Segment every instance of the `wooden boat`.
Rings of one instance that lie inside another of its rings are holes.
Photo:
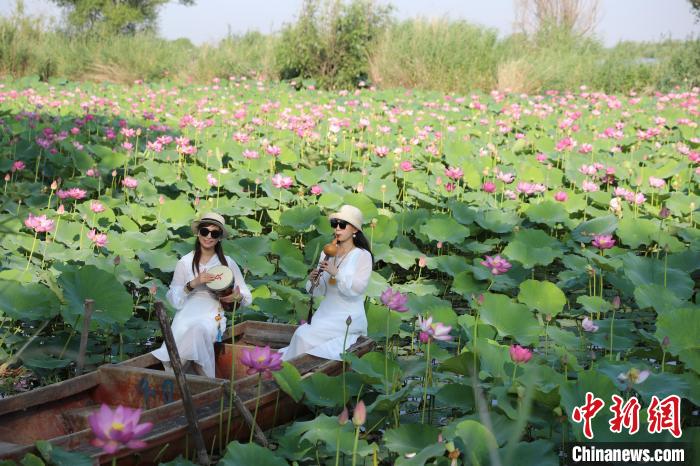
[[[121,465],[153,464],[175,458],[180,454],[193,455],[194,447],[187,434],[187,425],[181,401],[174,382],[174,375],[164,371],[160,362],[149,353],[115,365],[100,366],[97,371],[62,382],[0,400],[0,459],[21,459],[26,453],[34,452],[34,441],[47,440],[62,448],[87,454],[100,464],[109,464],[115,456]],[[287,346],[296,327],[292,325],[247,321],[235,326],[235,333],[217,357],[217,379],[186,375],[207,449],[225,445],[225,439],[248,441],[250,431],[239,412],[233,411],[230,431],[226,432],[229,409],[229,380],[232,354],[237,357],[242,348],[267,345],[275,349]],[[93,436],[86,418],[103,403],[143,409],[141,422],[154,422],[154,429],[142,439],[149,445],[140,451],[122,449],[111,456],[90,445]],[[263,381],[257,420],[263,430],[289,422],[306,410],[278,387],[274,380]],[[342,363],[302,354],[290,361],[304,377],[318,372],[337,376],[342,370]],[[236,361],[234,380],[235,392],[251,412],[255,409],[258,376],[245,376],[243,366]],[[375,343],[362,336],[348,351],[359,356],[369,351]]]

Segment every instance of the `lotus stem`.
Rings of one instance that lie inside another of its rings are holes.
[[[385,376],[384,382],[385,390],[385,394],[388,394],[388,362],[389,340],[389,330],[391,310],[387,308],[386,332],[385,349],[384,351],[385,355],[384,367],[385,371],[384,377]]]
[[[35,249],[38,233],[39,232],[35,230],[35,233],[31,249],[27,264],[25,268],[25,273],[28,269]]]
[[[250,432],[249,443],[252,442],[255,431],[256,422],[260,401],[262,389],[262,373],[258,373],[258,384],[255,409],[253,417],[253,422],[251,426]]]
[[[610,331],[610,353],[609,358],[611,362],[613,358],[613,348],[614,332],[614,328],[615,314],[616,310],[613,306],[613,314],[611,322]]]
[[[359,434],[360,426],[356,426],[355,431],[354,441],[353,448],[353,455],[352,466],[356,466],[357,458],[357,453],[359,438]]]
[[[346,372],[345,374],[346,364],[345,358],[346,352],[346,342],[350,324],[346,321],[346,329],[344,338],[343,342],[342,365],[342,375],[343,397],[343,403],[347,402],[346,401]]]
[[[422,401],[422,406],[421,423],[424,423],[427,398],[427,393],[429,380],[430,362],[430,346],[431,340],[430,338],[426,344],[426,369],[424,381],[424,387]]]
[[[516,364],[514,364],[514,368],[513,369],[511,385],[514,386],[514,382],[518,365]]]

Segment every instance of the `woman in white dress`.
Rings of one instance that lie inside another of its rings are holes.
[[[367,321],[364,308],[365,294],[371,276],[373,260],[368,241],[362,233],[363,215],[357,207],[344,204],[339,211],[330,215],[331,226],[334,230],[338,253],[332,258],[322,254],[319,261],[319,268],[312,271],[306,285],[307,292],[311,289],[313,282],[318,284],[313,290],[313,296],[325,296],[319,307],[314,314],[310,324],[301,325],[295,332],[289,346],[279,350],[283,355],[283,360],[289,360],[302,354],[309,354],[326,359],[339,360],[344,350],[354,344],[360,335],[367,335]],[[351,321],[349,327],[346,325],[349,317]]]
[[[210,377],[215,377],[215,364],[214,343],[219,340],[226,328],[226,318],[223,311],[223,305],[236,302],[243,306],[249,305],[252,301],[252,296],[236,263],[229,256],[224,256],[221,241],[227,234],[224,217],[215,213],[207,213],[199,220],[192,223],[192,231],[197,237],[194,250],[181,258],[176,266],[172,282],[166,296],[171,305],[177,310],[172,323],[172,331],[182,362],[191,361],[195,372]],[[215,279],[215,275],[207,273],[211,268],[223,264],[232,269],[234,278],[234,292],[220,298],[205,285]],[[169,357],[164,343],[160,348],[151,353],[162,362],[166,369],[170,368]]]

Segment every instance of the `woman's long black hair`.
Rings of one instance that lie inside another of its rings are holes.
[[[369,243],[367,239],[362,232],[363,231],[358,230],[354,234],[352,238],[354,246],[366,250],[370,253],[373,265],[374,259]]]
[[[201,256],[201,246],[198,237],[195,240],[194,252],[194,256],[192,264],[192,270],[195,276],[199,275],[199,264]],[[227,261],[225,257],[221,243],[221,240],[215,244],[215,252],[219,260],[222,265],[228,265]],[[199,226],[201,227],[206,226],[215,226],[221,228],[218,224],[213,223],[201,222]]]

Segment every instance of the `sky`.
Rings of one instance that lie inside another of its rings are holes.
[[[229,31],[238,34],[253,30],[268,33],[277,31],[286,23],[294,22],[303,0],[196,0],[196,5],[188,7],[173,2],[162,8],[159,21],[159,33],[167,39],[188,38],[195,44],[214,43],[226,36]],[[700,23],[696,22],[688,0],[599,0],[599,14],[596,35],[608,46],[613,46],[620,41],[628,40],[641,41],[656,41],[668,38],[683,39],[690,37],[700,37]],[[451,19],[462,19],[498,30],[501,37],[512,33],[515,16],[514,0],[396,0],[392,1],[378,0],[383,4],[390,3],[395,7],[394,14],[397,19],[445,17]],[[24,0],[26,13],[59,18],[62,11],[49,0]],[[7,15],[13,10],[14,0],[0,0],[0,15]]]

